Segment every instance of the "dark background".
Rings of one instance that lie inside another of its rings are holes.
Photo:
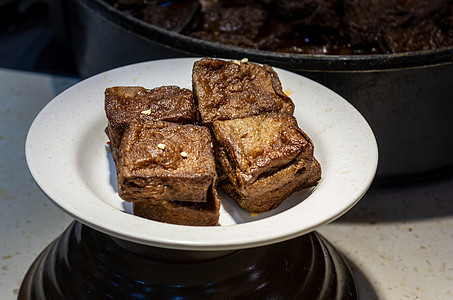
[[[57,36],[53,27],[48,7],[45,3],[37,1],[0,0],[0,67],[68,76],[78,77],[77,72],[70,47],[62,38]]]

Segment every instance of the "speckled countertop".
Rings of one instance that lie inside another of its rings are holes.
[[[317,230],[329,240],[347,258],[355,276],[361,299],[453,299],[453,177],[428,182],[386,186],[374,185],[360,202],[351,210],[336,221]],[[0,69],[0,278],[0,299],[16,299],[22,279],[31,264],[40,252],[68,226],[72,219],[54,206],[41,192],[34,182],[27,168],[24,151],[25,139],[29,126],[41,108],[60,92],[78,81],[77,79],[5,69]]]

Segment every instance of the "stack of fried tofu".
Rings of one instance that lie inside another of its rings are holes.
[[[251,212],[266,212],[278,206],[290,195],[298,190],[315,186],[321,177],[321,168],[313,153],[313,144],[309,137],[299,128],[293,115],[294,103],[283,91],[280,81],[275,71],[267,65],[261,66],[253,63],[205,58],[195,62],[192,72],[193,91],[175,86],[164,86],[151,89],[140,87],[110,87],[105,92],[105,109],[108,121],[106,132],[110,140],[112,153],[116,166],[119,196],[125,201],[132,202],[134,214],[148,219],[175,224],[205,226],[218,224],[220,201],[217,194],[217,186],[223,189],[243,208]]]

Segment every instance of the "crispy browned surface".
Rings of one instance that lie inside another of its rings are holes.
[[[205,202],[208,189],[215,185],[216,178],[215,163],[211,147],[211,135],[207,128],[195,125],[185,124],[186,125],[162,121],[150,121],[148,122],[132,123],[125,132],[119,150],[119,159],[117,163],[118,190],[121,198],[127,201],[142,201],[149,200]]]
[[[264,212],[277,207],[295,191],[316,185],[321,175],[321,166],[313,155],[313,144],[309,137],[298,127],[296,119],[292,116],[294,105],[291,99],[284,94],[278,75],[270,66],[211,59],[201,59],[194,64],[192,78],[194,93],[174,86],[168,86],[147,90],[141,87],[115,87],[107,89],[105,95],[105,108],[109,123],[105,131],[111,140],[112,150],[117,169],[118,191],[122,199],[133,203],[134,215],[162,222],[185,225],[216,225],[219,218],[220,201],[216,191],[218,172],[221,177],[220,185],[243,208],[252,212]],[[198,113],[204,126],[183,123],[194,123]],[[216,137],[212,145],[211,133]],[[212,149],[213,145],[215,149],[215,160]]]
[[[152,200],[133,203],[133,209],[134,215],[153,220],[162,222],[182,225],[201,226],[212,226],[217,225],[219,217],[220,202],[215,187],[209,189],[208,194],[207,202],[203,203],[195,202],[183,202],[161,201]]]
[[[267,177],[263,177],[253,183],[240,189],[233,185],[227,181],[220,182],[219,185],[245,210],[256,213],[265,212],[278,207],[285,199],[295,192],[303,189],[315,186],[319,180],[321,175],[321,168],[319,162],[315,159],[309,161],[299,160],[275,173],[271,174]]]
[[[287,115],[261,115],[252,117],[231,120],[217,121],[213,122],[213,130],[217,143],[218,147],[222,149],[231,161],[231,165],[235,166],[235,174],[230,179],[240,186],[253,183],[259,175],[280,167],[290,162],[305,150],[312,151],[309,142],[303,139],[298,129],[296,121],[294,117]]]
[[[116,151],[120,144],[121,138],[129,123],[134,121],[161,120],[182,123],[194,123],[196,115],[196,110],[194,104],[193,95],[190,90],[181,88],[176,86],[163,86],[152,89],[136,86],[117,86],[105,89],[105,110],[108,121],[106,132],[110,139],[114,158],[116,158]]]
[[[255,116],[239,119],[220,121],[215,121],[212,128],[216,141],[216,158],[228,180],[223,180],[221,185],[229,195],[233,197],[244,209],[254,212],[263,212],[274,208],[281,204],[289,195],[298,190],[316,185],[321,175],[321,168],[313,155],[313,145],[310,139],[298,126],[294,116],[273,114]]]
[[[230,61],[207,58],[198,61],[194,63],[192,75],[192,80],[194,95],[201,118],[202,123],[209,126],[216,120],[225,120],[239,118],[266,113],[284,112],[292,114],[294,110],[294,105],[290,98],[283,93],[280,81],[277,75],[270,66],[262,66],[252,63],[235,63]]]

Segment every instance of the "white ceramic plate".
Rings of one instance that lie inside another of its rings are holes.
[[[26,159],[32,175],[37,183],[54,204],[79,221],[95,229],[113,236],[148,245],[176,249],[199,250],[223,250],[245,248],[269,244],[296,237],[314,230],[318,226],[333,221],[352,207],[365,193],[373,180],[377,166],[378,154],[375,138],[367,122],[348,102],[330,90],[306,78],[284,70],[276,69],[285,91],[293,100],[296,106],[295,115],[301,128],[312,138],[315,146],[315,156],[320,162],[323,170],[322,179],[316,188],[299,192],[286,199],[280,207],[268,213],[253,215],[243,210],[228,196],[221,194],[222,205],[219,226],[201,227],[166,224],[133,216],[129,205],[120,199],[117,193],[115,168],[106,144],[108,140],[104,132],[107,121],[104,110],[104,90],[108,87],[119,85],[132,85],[150,88],[165,85],[177,85],[181,87],[191,88],[191,71],[195,58],[183,58],[146,62],[113,69],[82,81],[55,97],[37,116],[28,133],[26,144]]]

